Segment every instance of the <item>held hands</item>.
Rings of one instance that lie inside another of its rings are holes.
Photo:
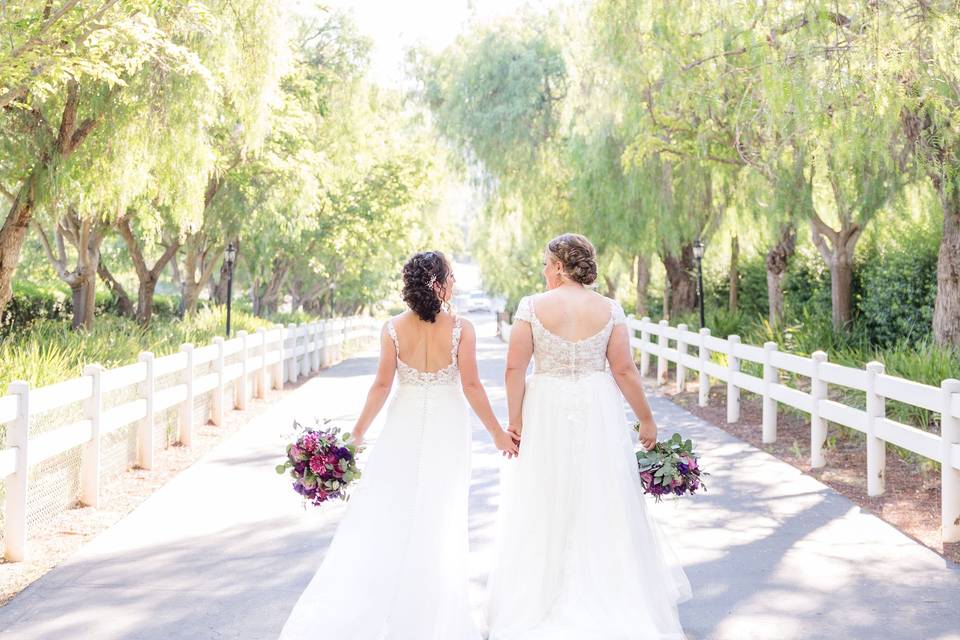
[[[505,457],[510,458],[516,457],[519,453],[519,447],[520,439],[519,434],[512,430],[507,430],[499,429],[493,436],[494,443],[498,450],[500,450]]]
[[[649,417],[640,421],[638,432],[639,436],[639,440],[645,450],[650,450],[655,446],[657,439],[657,434],[658,428],[652,417]]]

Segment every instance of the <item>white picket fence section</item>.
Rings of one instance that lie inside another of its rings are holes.
[[[214,391],[210,419],[216,425],[222,424],[225,392],[231,392],[234,408],[244,410],[251,395],[264,398],[268,388],[277,388],[339,360],[344,343],[379,337],[380,323],[371,317],[361,316],[257,330],[253,335],[240,330],[233,339],[214,338],[212,344],[202,347],[184,343],[177,353],[158,358],[148,352],[141,353],[137,363],[108,370],[96,364],[86,365],[83,376],[37,389],[22,381],[10,383],[7,395],[0,397],[0,425],[6,425],[6,448],[0,450],[0,476],[5,482],[4,557],[9,561],[22,561],[26,555],[28,478],[29,469],[73,448],[82,446],[80,486],[81,503],[95,507],[99,506],[101,438],[119,429],[137,422],[137,466],[150,470],[154,460],[154,418],[158,413],[178,407],[178,439],[184,446],[192,445],[195,427],[195,398]],[[84,419],[48,430],[38,436],[29,436],[30,419],[80,401],[84,407]],[[104,411],[102,399],[105,393],[135,387],[137,398]],[[155,384],[159,377],[176,375],[179,383],[156,391]],[[208,369],[213,362],[212,372],[195,377],[198,366]],[[232,356],[235,361],[225,366],[225,358]]]
[[[868,495],[875,496],[884,493],[886,444],[891,443],[941,464],[942,538],[944,542],[960,542],[960,379],[946,379],[936,387],[885,374],[882,362],[871,362],[861,369],[829,363],[826,352],[818,351],[807,357],[778,351],[776,342],[767,342],[761,347],[743,344],[737,334],[722,338],[712,336],[707,328],[692,332],[683,324],[673,327],[665,320],[653,324],[647,316],[639,320],[631,316],[628,320],[631,346],[640,354],[640,374],[645,377],[650,374],[651,356],[657,357],[655,376],[658,384],[667,383],[668,362],[676,363],[675,380],[678,391],[685,390],[689,372],[697,372],[699,381],[699,406],[707,406],[712,380],[726,383],[727,423],[734,423],[740,419],[740,389],[759,394],[762,399],[762,441],[768,443],[777,441],[777,406],[781,403],[810,414],[811,466],[817,468],[826,465],[823,449],[829,421],[860,431],[866,435]],[[888,399],[939,413],[941,417],[941,434],[936,434],[887,418],[885,404]],[[830,385],[862,391],[866,396],[866,409],[860,409],[829,398]],[[811,379],[809,390],[793,388],[781,381],[781,370]],[[762,376],[756,377],[740,370],[742,361],[762,365]],[[501,336],[509,341],[510,325],[501,323]],[[711,359],[713,353],[725,354],[726,366]]]

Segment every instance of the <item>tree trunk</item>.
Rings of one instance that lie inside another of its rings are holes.
[[[783,321],[783,310],[784,300],[782,286],[784,276],[795,250],[796,242],[796,232],[793,223],[786,223],[781,226],[780,236],[776,245],[768,251],[765,261],[767,281],[769,321],[772,326],[780,326]]]
[[[73,316],[71,324],[71,328],[75,330],[82,328],[88,330],[92,329],[95,312],[95,289],[96,277],[85,276],[77,279],[76,285],[71,285],[72,309]]]
[[[45,162],[40,162],[33,170],[30,176],[22,186],[8,213],[0,232],[0,316],[12,297],[12,283],[14,274],[18,264],[23,242],[33,215],[36,189],[40,173],[45,171]]]
[[[638,319],[648,315],[648,309],[647,298],[651,276],[650,269],[650,259],[649,255],[638,255],[636,259],[637,264],[636,277],[636,312]]]
[[[152,318],[154,303],[155,290],[159,279],[155,277],[149,276],[139,281],[138,292],[138,301],[136,318],[140,325],[145,327],[148,326]]]
[[[100,247],[105,236],[105,225],[89,219],[81,219],[74,208],[68,207],[67,211],[58,220],[54,236],[56,245],[55,251],[39,222],[34,224],[48,258],[60,279],[71,287],[72,307],[72,329],[92,329],[95,315],[95,296],[96,276],[100,261]],[[66,241],[76,250],[76,260],[73,270],[68,267],[69,258],[67,253]]]
[[[604,277],[606,288],[606,295],[608,298],[615,299],[616,297],[617,285],[616,280],[605,274]]]
[[[182,315],[191,314],[195,313],[196,311],[202,287],[200,283],[192,278],[188,278],[183,281],[180,310]]]
[[[960,194],[955,190],[949,195],[942,195],[944,218],[941,241],[938,254],[937,273],[937,291],[933,319],[933,333],[936,344],[960,346]]]
[[[279,294],[285,281],[290,268],[290,261],[277,257],[272,262],[269,279],[265,282],[255,277],[252,284],[251,292],[253,303],[254,314],[260,318],[277,311],[279,299]]]
[[[738,308],[739,279],[738,259],[739,261],[739,247],[738,236],[734,235],[731,239],[731,261],[729,273],[729,299],[728,304],[730,312],[736,312]]]
[[[852,273],[854,250],[862,229],[859,225],[852,223],[841,224],[841,229],[837,231],[825,224],[815,213],[811,218],[812,230],[812,240],[819,250],[831,273],[831,300],[833,329],[838,332],[846,330],[852,318]],[[849,215],[840,218],[850,220]]]
[[[227,285],[229,277],[229,269],[225,260],[222,261],[219,273],[219,277],[214,283],[211,278],[211,286],[210,295],[212,300],[219,305],[225,305],[227,301]],[[233,242],[238,258],[240,254],[240,241],[236,238]]]
[[[120,282],[119,283],[103,262],[102,257],[97,269],[98,274],[116,299],[120,316],[130,318],[135,318],[135,308],[129,296]]]
[[[141,326],[148,326],[152,317],[155,289],[162,271],[175,255],[180,245],[176,239],[166,246],[164,252],[151,268],[146,263],[143,252],[133,232],[128,214],[117,221],[117,229],[124,240],[131,258],[134,264],[139,283],[138,290],[138,301],[136,317]]]
[[[48,144],[42,144],[42,149],[26,180],[22,183],[0,231],[0,317],[12,296],[12,280],[18,263],[23,242],[33,215],[40,185],[46,182],[62,163],[80,146],[99,123],[102,111],[95,117],[78,122],[77,116],[80,98],[80,84],[75,80],[69,80],[66,85],[66,92],[58,129],[54,131],[41,116],[37,126],[47,129]]]
[[[682,247],[679,257],[669,252],[663,259],[664,266],[666,270],[670,293],[670,317],[674,317],[693,310],[697,304],[695,274],[692,244],[688,243]]]

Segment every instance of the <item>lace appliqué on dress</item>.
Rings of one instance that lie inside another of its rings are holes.
[[[544,374],[574,380],[606,370],[606,352],[610,336],[615,325],[625,323],[626,317],[620,305],[613,300],[609,300],[611,307],[611,316],[606,325],[593,335],[577,341],[567,340],[550,331],[540,322],[529,296],[522,299],[517,308],[515,319],[528,321],[531,325],[534,343],[535,374]]]
[[[387,329],[395,347],[398,380],[401,385],[427,386],[455,384],[459,381],[458,356],[458,351],[461,334],[461,320],[457,316],[452,334],[451,359],[451,364],[435,372],[421,371],[409,365],[401,360],[399,354],[399,341],[392,320],[387,322]]]

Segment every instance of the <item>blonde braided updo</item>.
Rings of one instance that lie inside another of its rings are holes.
[[[556,237],[548,243],[547,249],[551,256],[560,263],[566,276],[572,280],[586,286],[593,284],[597,278],[597,271],[596,250],[590,241],[583,235],[572,233],[568,233]]]

